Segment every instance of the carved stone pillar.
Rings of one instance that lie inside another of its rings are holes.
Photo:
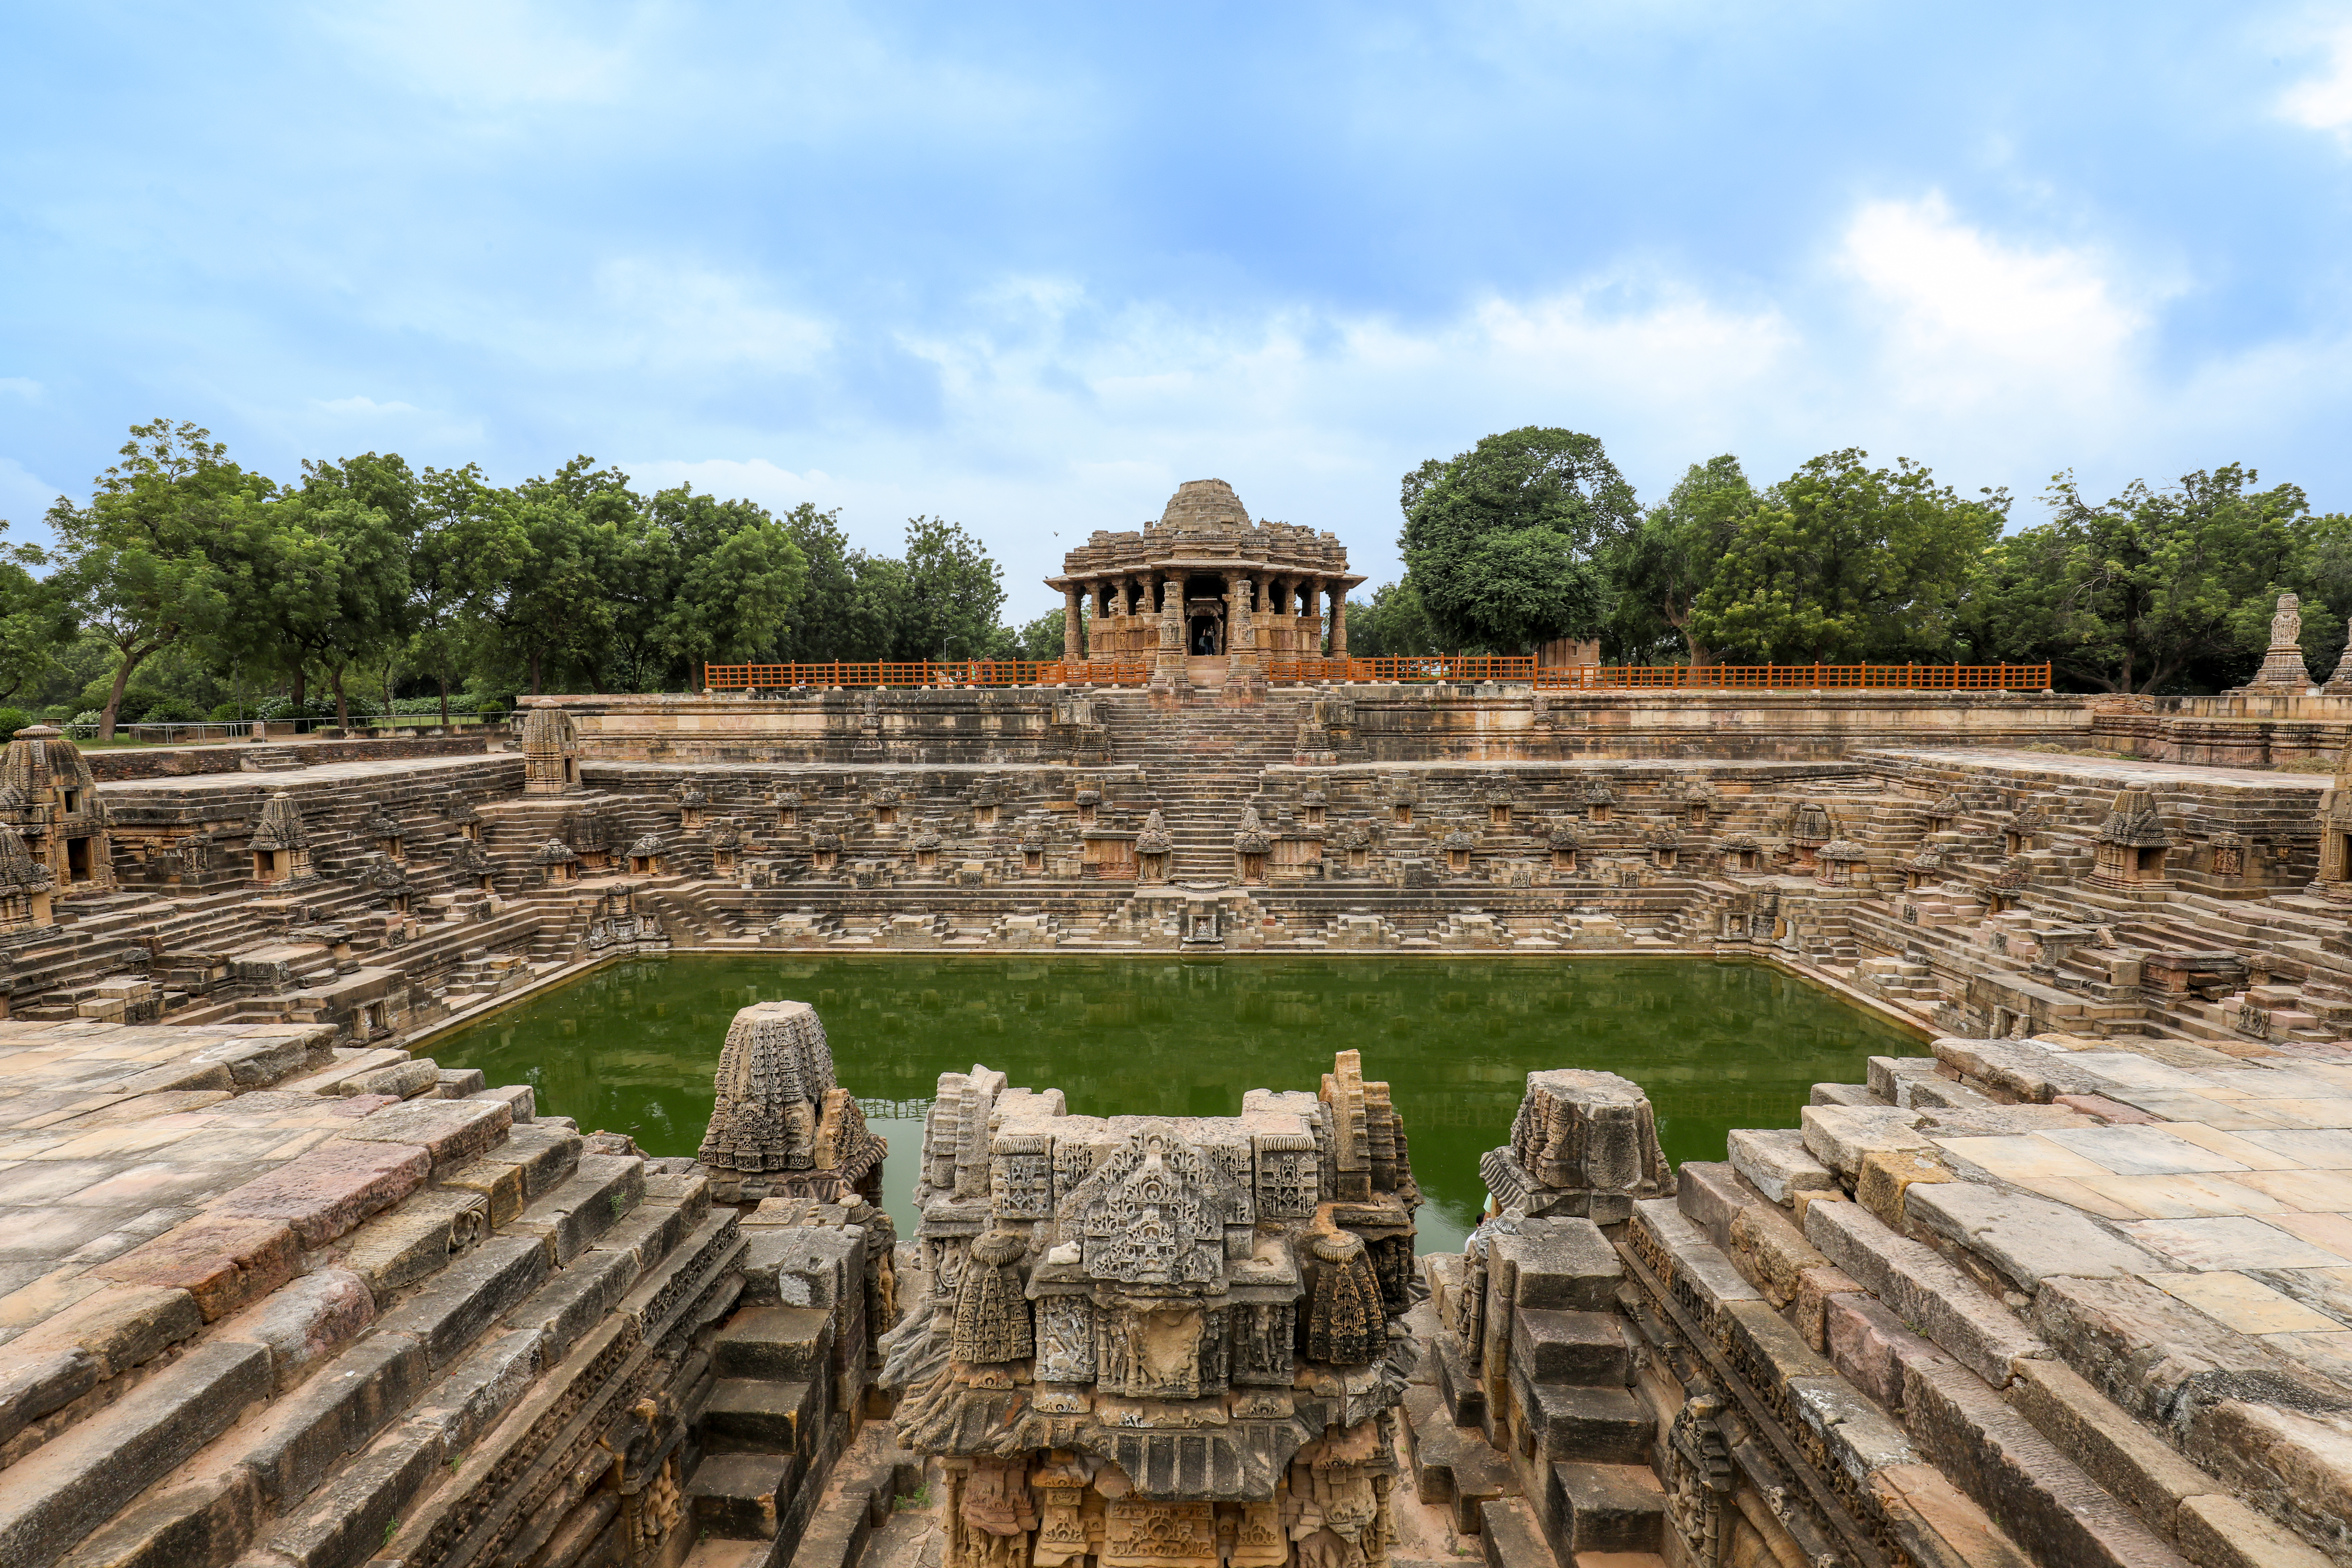
[[[1076,663],[1082,658],[1080,602],[1078,588],[1074,583],[1065,587],[1066,611],[1064,647],[1065,663]]]
[[[1264,638],[1268,655],[1288,656],[1296,652],[1295,619],[1292,615],[1292,585],[1297,579],[1286,574],[1269,576],[1266,583],[1267,637]]]
[[[1348,658],[1346,618],[1346,587],[1344,584],[1335,584],[1331,589],[1331,610],[1330,657],[1336,659]]]

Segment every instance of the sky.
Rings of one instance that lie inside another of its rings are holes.
[[[913,513],[965,522],[1005,563],[1010,620],[1058,604],[1037,581],[1092,530],[1136,528],[1187,478],[1225,478],[1255,515],[1336,531],[1374,583],[1395,575],[1399,477],[1501,429],[1555,425],[1596,434],[1645,500],[1725,450],[1765,480],[1843,447],[1923,461],[1964,492],[2006,486],[2025,524],[2058,470],[2098,495],[2234,460],[2305,487],[2320,510],[2352,510],[2352,5],[1891,4],[928,5],[499,4],[122,5],[0,6],[0,510],[25,541],[58,493],[83,496],[136,420],[202,424],[247,467],[298,479],[300,460],[383,449],[513,483],[587,452],[639,481],[836,509],[856,543],[890,551]]]

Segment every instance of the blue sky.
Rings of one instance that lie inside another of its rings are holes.
[[[1595,432],[1647,498],[1693,461],[1729,449],[1763,479],[1846,445],[1924,460],[1959,487],[2009,486],[2026,521],[2050,473],[2073,468],[2095,492],[2237,459],[2352,510],[2352,8],[2207,5],[13,5],[0,19],[0,511],[26,539],[56,492],[83,492],[136,418],[194,419],[265,472],[374,447],[517,480],[586,451],[655,483],[838,507],[859,542],[889,549],[912,511],[965,521],[1007,563],[1011,616],[1051,607],[1038,583],[1074,539],[1153,516],[1180,479],[1223,476],[1256,514],[1337,531],[1375,581],[1393,574],[1399,475],[1497,429],[1544,423]]]

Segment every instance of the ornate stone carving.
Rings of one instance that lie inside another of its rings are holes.
[[[1529,1073],[1507,1147],[1488,1152],[1480,1168],[1500,1212],[1507,1215],[1581,1215],[1605,1224],[1627,1216],[1633,1200],[1673,1194],[1675,1183],[1657,1142],[1654,1111],[1639,1087],[1613,1073],[1581,1069],[1556,1069]]]
[[[739,1011],[729,1031],[715,1081],[716,1102],[698,1157],[711,1171],[751,1174],[820,1173],[838,1188],[865,1189],[871,1185],[887,1145],[867,1131],[855,1100],[835,1083],[833,1060],[821,1021],[809,1005],[792,1001],[762,1002]]]
[[[1316,1263],[1307,1330],[1307,1353],[1311,1359],[1343,1366],[1370,1364],[1386,1348],[1385,1319],[1379,1285],[1363,1239],[1345,1231],[1318,1236],[1310,1246]]]
[[[1017,1265],[1027,1246],[1022,1234],[1001,1230],[985,1234],[971,1244],[958,1290],[953,1326],[952,1353],[954,1360],[971,1365],[991,1365],[1027,1360],[1034,1350],[1034,1331]]]

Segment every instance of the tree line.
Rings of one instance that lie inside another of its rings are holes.
[[[1351,654],[1522,653],[1557,637],[1599,637],[1609,663],[2050,663],[2062,689],[2128,692],[2206,692],[2242,682],[2260,665],[2277,595],[2294,591],[2305,600],[2303,651],[2324,680],[2343,651],[2352,603],[2352,516],[2315,513],[2300,487],[2261,484],[2255,470],[2237,464],[2190,473],[2168,485],[2136,481],[2103,502],[2087,497],[2070,473],[2053,477],[2043,496],[2048,520],[2011,531],[2011,497],[1999,489],[1964,496],[1908,458],[1878,468],[1858,448],[1822,454],[1780,480],[1758,485],[1729,454],[1691,465],[1664,498],[1643,505],[1594,436],[1534,426],[1489,437],[1449,460],[1430,459],[1402,481],[1403,575],[1349,609]]]
[[[118,721],[272,711],[349,721],[355,699],[367,712],[497,709],[516,691],[690,689],[705,663],[1060,658],[1061,612],[1015,628],[997,622],[1005,597],[1000,566],[961,525],[926,516],[909,520],[898,556],[850,547],[835,512],[803,503],[782,513],[678,487],[642,494],[624,473],[583,457],[510,488],[490,484],[478,466],[416,469],[395,453],[303,462],[300,480],[284,484],[235,463],[204,428],[160,420],[138,426],[85,502],[61,497],[47,513],[56,552],[19,543],[0,553],[0,699],[42,708],[50,717],[93,717],[110,740]]]

